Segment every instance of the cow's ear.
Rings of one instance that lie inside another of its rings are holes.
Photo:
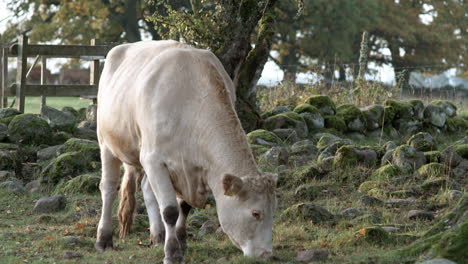
[[[241,191],[243,185],[243,181],[238,177],[228,174],[227,174],[223,176],[222,184],[223,183],[224,194],[227,196],[233,196],[237,194]]]

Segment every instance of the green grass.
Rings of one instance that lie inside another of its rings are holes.
[[[60,110],[66,106],[70,106],[76,109],[86,107],[91,104],[91,100],[86,99],[82,99],[75,97],[46,97],[46,104],[50,106]],[[25,112],[28,113],[34,113],[36,114],[40,112],[41,97],[26,97],[26,101]],[[14,101],[14,97],[8,97],[8,106]]]

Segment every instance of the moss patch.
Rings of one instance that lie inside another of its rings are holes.
[[[12,141],[17,143],[33,145],[46,144],[50,143],[52,135],[52,131],[48,123],[43,119],[32,114],[21,114],[15,116],[8,126],[9,133],[9,137]]]
[[[429,152],[424,152],[424,155],[426,159],[429,163],[436,162],[442,161],[441,160],[441,152],[439,151],[427,151]]]
[[[423,179],[427,179],[441,177],[445,176],[448,170],[448,169],[445,165],[438,163],[433,162],[422,166],[422,167],[417,170],[417,174],[419,178]]]
[[[345,168],[351,166],[355,166],[357,165],[359,161],[359,157],[355,150],[354,146],[349,145],[345,145],[340,147],[335,154],[335,158],[333,162],[333,166],[335,169],[338,168]]]
[[[247,138],[249,143],[252,144],[261,144],[257,141],[260,139],[269,143],[277,144],[281,144],[281,139],[275,134],[269,131],[263,129],[259,129],[251,132],[247,134]]]
[[[67,180],[94,169],[90,161],[90,157],[83,152],[68,152],[63,154],[52,160],[50,164],[43,170],[42,174],[42,178],[41,182],[48,184],[54,185],[58,183],[63,180]]]
[[[338,116],[325,116],[324,119],[325,127],[328,128],[334,129],[338,131],[343,132],[347,130],[346,124],[342,117]]]
[[[393,113],[388,116],[394,115],[393,119],[410,118],[412,118],[414,114],[412,104],[408,103],[409,102],[398,101],[390,99],[391,100],[386,100],[383,105],[387,107],[390,107],[392,109],[388,109]]]
[[[464,144],[460,145],[456,145],[454,148],[455,152],[463,158],[466,159],[468,159],[468,144]]]
[[[451,132],[461,131],[465,131],[468,130],[468,120],[466,120],[460,117],[449,117],[446,122],[447,130]]]
[[[320,113],[320,111],[315,107],[309,104],[301,104],[296,107],[295,107],[293,111],[299,114],[302,113],[306,112],[311,113]]]
[[[57,152],[59,155],[64,153],[71,152],[78,152],[82,153],[87,156],[92,160],[100,160],[100,149],[98,143],[94,141],[83,139],[75,138],[71,138],[66,141],[62,146],[58,148]]]
[[[91,194],[95,193],[99,191],[99,186],[101,178],[96,174],[86,174],[75,177],[67,182],[62,182],[56,187],[55,194],[80,194],[84,193]]]
[[[323,114],[330,115],[334,115],[332,114],[336,113],[336,108],[335,104],[331,98],[327,96],[323,95],[314,95],[310,97],[309,97],[306,102],[320,110]]]
[[[388,165],[383,166],[378,169],[373,173],[372,174],[370,178],[371,180],[380,181],[384,181],[388,182],[392,179],[401,174],[402,172],[399,168],[391,164],[386,164]]]

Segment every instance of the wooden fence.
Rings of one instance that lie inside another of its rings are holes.
[[[46,97],[85,97],[95,100],[97,94],[100,75],[100,59],[104,59],[111,48],[117,44],[106,45],[100,44],[95,39],[91,40],[91,45],[47,45],[29,44],[27,36],[20,36],[17,43],[2,48],[2,69],[0,72],[1,78],[1,92],[0,105],[3,107],[8,107],[7,96],[15,96],[15,106],[19,111],[24,112],[25,104],[25,96],[42,96],[41,104],[46,104]],[[91,61],[90,68],[90,81],[89,85],[74,85],[52,84],[46,84],[46,76],[47,58],[76,58]],[[27,84],[26,79],[28,74],[39,60],[41,57],[41,79],[40,84]],[[17,71],[15,84],[8,86],[8,57],[17,57]],[[35,57],[35,60],[28,71],[27,67],[27,57]]]

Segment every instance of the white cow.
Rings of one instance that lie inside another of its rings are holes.
[[[103,251],[112,245],[111,209],[116,196],[119,183],[119,168],[123,162],[128,175],[144,170],[148,178],[144,184],[149,216],[154,220],[158,209],[165,229],[164,263],[179,263],[183,258],[184,236],[178,232],[185,223],[185,218],[191,206],[203,208],[209,191],[213,193],[221,226],[232,242],[248,256],[270,256],[272,252],[272,227],[273,215],[276,208],[275,179],[270,175],[263,175],[259,172],[234,108],[234,86],[219,60],[209,51],[196,49],[174,41],[148,41],[117,46],[109,52],[99,85],[97,127],[102,163],[102,177],[100,186],[103,204],[102,213],[97,232],[96,250]],[[150,230],[156,238],[157,227]],[[176,197],[183,201],[179,204]]]

